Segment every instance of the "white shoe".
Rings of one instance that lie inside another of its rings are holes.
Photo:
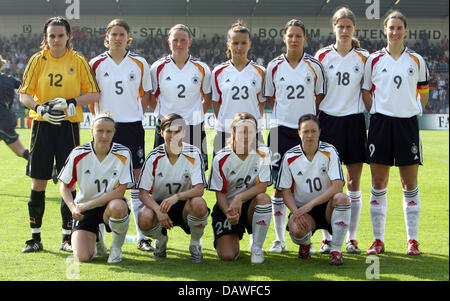
[[[258,264],[260,264],[264,262],[264,251],[261,249],[252,249],[251,256],[251,263]]]
[[[117,263],[122,261],[122,250],[118,248],[111,248],[109,257],[107,261],[109,263]]]
[[[102,232],[100,231],[99,230],[98,238],[98,242],[96,242],[96,246],[97,254],[95,254],[101,256],[106,254],[108,250],[108,249],[104,241],[104,236]]]
[[[310,253],[311,254],[315,254],[318,252],[313,248],[313,244],[311,242]]]
[[[194,263],[200,263],[204,261],[202,251],[202,247],[201,243],[199,244],[193,244],[191,243],[189,247],[189,249],[191,256],[191,261]]]
[[[321,247],[319,251],[322,254],[329,254],[331,250],[331,241],[326,240],[322,240],[321,243]]]
[[[167,247],[168,237],[166,234],[163,239],[164,240],[156,240],[155,243],[154,257],[159,258],[165,258],[167,257],[166,250],[167,252]]]
[[[102,224],[99,224],[98,237],[98,242],[96,242],[97,255],[101,256],[106,254],[108,250],[108,249],[104,241],[105,233],[105,226],[102,222]]]
[[[286,249],[286,242],[277,240],[276,239],[273,243],[272,247],[268,250],[268,252],[273,253],[277,253],[279,254],[285,251]]]

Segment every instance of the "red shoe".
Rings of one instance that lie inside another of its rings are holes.
[[[330,254],[330,258],[329,263],[332,265],[342,265],[343,263],[342,252],[336,251],[331,251]]]
[[[306,260],[310,258],[311,257],[310,253],[311,243],[307,245],[303,245],[301,243],[299,247],[298,258],[300,258]]]
[[[420,255],[421,253],[418,248],[418,242],[416,240],[412,240],[412,239],[408,241],[407,246],[407,255]]]
[[[384,247],[384,243],[381,241],[382,240],[376,239],[372,245],[367,251],[367,254],[374,255],[381,254],[379,253],[384,253],[385,249]]]

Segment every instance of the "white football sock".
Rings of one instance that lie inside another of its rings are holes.
[[[385,226],[386,221],[387,205],[387,188],[379,190],[372,188],[370,207],[370,211],[372,223],[374,239],[378,239],[384,242]]]
[[[145,231],[141,229],[144,235],[148,236],[154,239],[161,240],[163,240],[165,236],[164,234],[163,236],[162,229],[163,229],[160,223],[159,222],[156,226],[148,230],[145,230]]]
[[[272,198],[272,205],[275,234],[276,234],[276,240],[281,241],[286,241],[285,237],[286,225],[287,208],[283,201],[283,198]]]
[[[138,214],[143,205],[139,198],[139,190],[137,189],[131,189],[130,191],[131,201],[130,199],[131,206],[131,210],[133,214],[136,231],[136,237],[138,242],[143,239],[145,238],[145,236],[140,229],[138,223]]]
[[[347,242],[351,240],[356,240],[356,234],[359,223],[360,216],[362,204],[362,200],[361,191],[347,191],[347,196],[348,194],[351,204],[351,214],[349,227],[347,239]]]
[[[341,252],[341,249],[346,235],[349,227],[351,212],[351,205],[337,205],[333,210],[331,217],[331,225],[333,234],[331,244],[331,251],[337,251]]]
[[[331,235],[328,231],[323,229],[322,232],[323,240],[330,241],[332,240],[332,236]]]
[[[412,239],[417,241],[418,229],[419,224],[420,208],[420,200],[419,196],[418,187],[410,191],[403,190],[403,207],[407,236],[408,241]]]
[[[307,245],[311,243],[310,239],[312,235],[312,232],[308,232],[304,237],[300,238],[295,237],[290,233],[291,240],[296,244],[299,245]]]
[[[116,219],[111,217],[109,219],[109,225],[112,231],[113,235],[113,239],[112,243],[111,248],[121,248],[124,242],[129,226],[129,215],[126,215],[126,216],[120,219]]]
[[[272,214],[272,207],[271,203],[266,205],[256,205],[252,220],[252,233],[253,238],[252,249],[262,249],[267,233],[268,229],[270,225]]]
[[[203,217],[200,218],[192,216],[188,214],[187,217],[188,224],[191,232],[191,243],[200,243],[200,240],[204,233],[205,226],[208,224],[208,215],[210,214],[207,214]]]

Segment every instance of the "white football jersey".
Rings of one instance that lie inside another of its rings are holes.
[[[276,98],[272,114],[271,123],[271,127],[275,127],[279,125],[297,129],[299,117],[309,113],[316,114],[315,95],[327,93],[325,76],[322,64],[317,59],[304,52],[302,59],[295,68],[291,67],[284,54],[274,59],[268,64],[266,72],[264,90],[264,96]]]
[[[140,99],[144,94],[152,89],[149,66],[145,59],[129,51],[120,64],[116,64],[107,51],[92,59],[89,63],[95,75],[101,90],[100,100],[95,105],[95,114],[109,111],[116,122],[134,122],[142,120],[143,116],[142,106]]]
[[[315,198],[319,196],[330,187],[332,180],[340,180],[345,181],[338,154],[335,148],[330,144],[319,141],[319,148],[312,161],[308,160],[303,152],[301,145],[295,146],[285,153],[280,170],[276,185],[276,188],[280,190],[285,189],[291,189],[297,207],[301,207]]]
[[[371,91],[373,102],[370,112],[372,114],[379,113],[389,116],[403,118],[408,118],[422,113],[422,109],[420,101],[418,98],[418,93],[428,93],[428,80],[429,76],[427,67],[422,56],[405,47],[405,49],[398,59],[394,60],[385,48],[370,55],[366,63],[364,76],[363,89]]]
[[[235,196],[241,193],[259,183],[269,183],[270,186],[272,182],[270,159],[271,158],[269,148],[262,146],[255,152],[250,153],[244,161],[241,160],[232,149],[231,147],[227,146],[216,154],[213,160],[210,175],[208,189],[214,191],[219,191],[225,194],[229,205]]]
[[[182,69],[179,69],[170,55],[160,59],[151,65],[151,76],[154,89],[154,93],[157,99],[157,105],[155,111],[159,119],[161,119],[168,114],[172,113],[176,113],[182,116],[189,125],[197,125],[204,121],[204,114],[202,102],[204,95],[211,93],[211,72],[208,66],[203,62],[190,56]]]
[[[183,142],[182,151],[174,165],[170,163],[164,144],[157,147],[149,153],[143,165],[138,183],[137,188],[149,191],[155,201],[161,201],[177,193],[189,190],[194,186],[198,184],[207,184],[204,173],[203,161],[199,149],[192,145]]]
[[[113,143],[107,156],[100,162],[95,153],[92,142],[77,147],[73,149],[65,163],[58,177],[64,183],[72,187],[77,181],[79,189],[75,199],[75,203],[82,203],[99,197],[105,193],[112,191],[122,184],[128,184],[127,188],[131,188],[135,182],[130,150],[126,147],[117,143]]]
[[[219,65],[214,68],[211,78],[212,84],[212,101],[219,102],[221,105],[215,124],[215,130],[230,133],[230,125],[235,114],[245,112],[252,114],[258,121],[261,117],[258,104],[266,100],[261,93],[264,80],[264,67],[257,65],[251,60],[243,70],[239,71],[235,68],[230,60]]]
[[[354,48],[343,57],[339,54],[333,44],[319,50],[315,56],[322,64],[325,70],[327,85],[327,93],[320,104],[319,109],[329,115],[336,116],[344,116],[361,113],[365,111],[364,102],[363,104],[361,89],[364,73],[364,65],[369,54],[366,50],[359,48]]]

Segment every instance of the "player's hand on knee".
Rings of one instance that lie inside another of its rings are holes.
[[[240,214],[237,213],[227,212],[226,217],[227,215],[227,219],[231,225],[235,225],[239,223],[239,220]]]
[[[66,115],[63,111],[59,110],[52,109],[48,104],[44,104],[40,105],[37,105],[34,109],[37,113],[40,116],[45,120],[50,123],[56,125],[61,125],[61,122],[65,119]]]
[[[160,208],[161,212],[167,214],[172,206],[178,202],[179,198],[178,199],[178,194],[176,194],[168,198],[163,200],[160,205]]]
[[[68,99],[67,99],[59,97],[54,99],[47,102],[51,107],[52,109],[57,110],[62,110],[66,109],[68,117],[73,116],[76,114],[76,107],[77,103],[75,99],[74,98]]]
[[[158,213],[157,216],[158,220],[162,227],[166,228],[167,229],[171,229],[173,226],[173,222],[168,215],[169,214],[162,213]]]

